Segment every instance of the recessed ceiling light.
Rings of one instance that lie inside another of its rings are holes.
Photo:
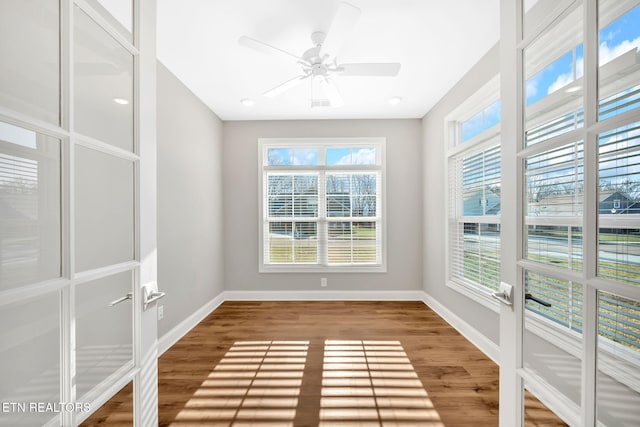
[[[118,104],[123,105],[128,105],[129,103],[129,101],[125,99],[121,98],[114,98],[113,101]]]
[[[246,99],[246,98],[240,101],[243,106],[248,107],[253,107],[254,105],[254,101],[250,99]]]
[[[393,106],[398,105],[402,100],[402,98],[398,96],[396,96],[388,99],[388,103]]]
[[[568,93],[573,93],[578,91],[582,89],[583,88],[579,85],[575,85],[577,86],[574,86],[567,88],[565,92]]]

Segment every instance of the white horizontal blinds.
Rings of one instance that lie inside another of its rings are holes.
[[[308,141],[297,144],[288,141],[284,146],[265,144],[264,150],[263,179],[263,264],[268,265],[296,265],[305,264],[321,266],[378,266],[382,264],[383,241],[382,236],[382,159],[381,144],[355,145],[339,144],[331,141],[315,143]]]
[[[527,216],[562,217],[582,217],[583,169],[584,150],[582,142],[580,141],[546,151],[526,159]]]
[[[267,199],[265,204],[267,208],[265,230],[265,259],[270,263],[318,263],[318,237],[317,228],[318,206],[318,174],[308,173],[274,173],[266,174]]]
[[[584,181],[584,145],[581,140],[543,151],[525,159],[526,204],[525,208],[526,238],[526,257],[530,260],[562,269],[583,270],[582,225]],[[527,309],[550,319],[561,325],[577,331],[582,331],[582,285],[528,270],[525,277],[525,292],[532,297],[526,300]]]
[[[381,260],[380,218],[378,214],[378,205],[380,182],[380,172],[326,172],[326,215],[328,234],[327,245],[328,265],[351,264],[379,264]]]
[[[464,153],[451,158],[449,163],[450,201],[450,274],[452,280],[494,290],[499,287],[500,230],[500,186],[501,180],[500,157],[500,146],[496,145],[470,154]]]
[[[526,298],[526,303],[527,309],[543,316],[563,326],[578,332],[582,332],[582,306],[583,298],[581,285],[568,281],[556,278],[549,275],[531,271],[525,271],[525,282],[526,294],[531,298]]]
[[[604,277],[640,286],[640,121],[613,130],[600,135],[598,140],[599,164],[599,219],[598,242],[598,275]]]

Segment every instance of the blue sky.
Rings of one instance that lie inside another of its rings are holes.
[[[551,93],[565,86],[583,75],[583,45],[578,45],[573,50],[566,53],[537,74],[527,80],[526,91],[527,105],[531,105]],[[599,37],[599,61],[601,66],[624,53],[634,48],[640,48],[640,5],[633,9],[601,30]],[[574,53],[576,60],[575,67],[573,63]]]
[[[326,148],[326,165],[375,164],[376,164],[376,148]],[[310,149],[300,149],[277,148],[273,149],[268,149],[268,165],[318,165],[318,149],[314,148]]]
[[[583,46],[580,44],[564,54],[538,73],[527,80],[526,85],[526,99],[527,105],[531,105],[550,94],[564,87],[583,75]],[[640,7],[639,5],[601,30],[599,37],[599,56],[600,66],[631,50],[640,48]],[[476,135],[500,122],[500,102],[499,100],[462,123],[462,142],[466,141]],[[611,115],[619,114],[623,110],[614,110],[607,114]],[[629,109],[634,108],[635,104],[626,108]]]

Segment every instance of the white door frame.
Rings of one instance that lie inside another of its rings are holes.
[[[523,1],[501,0],[501,74],[503,179],[502,202],[501,280],[514,286],[513,307],[500,306],[500,425],[505,427],[522,426],[524,413],[523,386],[525,385],[549,406],[562,397],[559,391],[550,390],[545,382],[526,373],[523,366],[524,304],[524,270],[536,264],[524,259],[524,205],[526,194],[524,186],[524,97],[525,73],[523,61],[524,51],[536,37],[554,24],[568,8],[582,6],[584,61],[583,93],[584,115],[584,126],[575,130],[573,138],[584,142],[584,167],[583,216],[581,225],[583,232],[583,271],[574,274],[575,281],[583,286],[583,314],[581,353],[581,401],[579,406],[571,402],[562,409],[562,417],[571,425],[594,426],[598,423],[596,416],[596,388],[598,345],[598,290],[638,300],[640,296],[639,288],[598,277],[598,161],[598,137],[600,133],[640,120],[640,109],[630,110],[617,117],[598,121],[598,36],[599,32],[598,21],[598,0],[563,0],[556,2],[542,22],[536,23],[535,34],[525,35],[523,25]]]
[[[9,306],[31,298],[56,292],[60,294],[60,400],[66,404],[78,403],[91,404],[90,411],[94,412],[104,402],[130,381],[134,380],[134,418],[136,426],[158,426],[157,377],[157,304],[150,304],[148,310],[143,310],[143,286],[153,286],[157,290],[156,166],[156,0],[133,0],[133,42],[108,23],[114,20],[99,13],[96,0],[59,0],[60,32],[60,125],[55,125],[0,105],[0,121],[18,126],[60,139],[61,153],[60,161],[61,181],[61,277],[1,292],[3,305]],[[74,60],[74,10],[77,5],[134,57],[134,153],[129,152],[75,132],[73,120],[74,112],[73,74]],[[75,146],[85,145],[131,162],[134,170],[135,218],[134,259],[123,263],[106,266],[78,274],[75,264]],[[90,392],[92,402],[79,402],[76,393],[75,287],[81,283],[109,276],[119,272],[131,272],[133,279],[133,360]],[[50,421],[47,425],[75,426],[87,417],[89,412],[64,412]]]
[[[500,304],[500,360],[499,423],[501,427],[521,426],[523,422],[523,382],[517,372],[522,366],[524,292],[518,262],[522,257],[522,205],[515,202],[520,195],[518,189],[522,188],[522,165],[517,160],[518,147],[522,147],[523,88],[521,75],[523,67],[521,50],[517,48],[522,39],[522,0],[500,0],[500,61],[500,95],[502,106],[501,131],[502,150],[501,223],[501,281],[514,286],[511,306]]]

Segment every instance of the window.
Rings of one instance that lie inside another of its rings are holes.
[[[481,301],[490,304],[489,293],[498,289],[500,280],[500,268],[501,154],[499,134],[500,113],[501,103],[495,98],[499,90],[495,79],[470,99],[449,117],[450,139],[448,143],[448,190],[449,194],[448,217],[448,284],[463,292],[472,291],[475,296],[478,292],[486,297]]]
[[[261,197],[262,208],[261,221],[261,271],[384,271],[384,172],[384,138],[347,138],[340,139],[260,139]]]

